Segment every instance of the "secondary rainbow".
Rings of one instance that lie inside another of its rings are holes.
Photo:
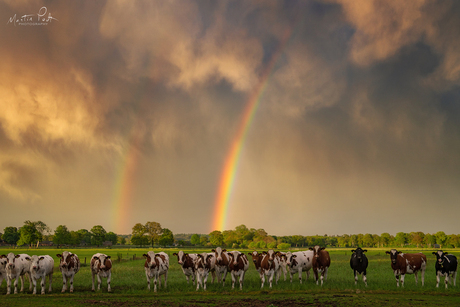
[[[232,193],[242,149],[244,145],[246,137],[268,82],[273,69],[293,32],[293,27],[286,30],[276,51],[272,56],[270,60],[267,64],[261,76],[257,85],[248,98],[241,120],[234,138],[232,142],[224,163],[219,182],[217,195],[215,200],[214,211],[212,222],[211,231],[217,230],[221,231],[225,230],[228,216],[231,193]]]

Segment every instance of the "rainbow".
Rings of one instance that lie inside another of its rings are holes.
[[[249,96],[239,125],[236,133],[224,162],[219,182],[217,195],[215,201],[213,218],[211,231],[218,230],[222,231],[225,230],[228,216],[230,198],[234,185],[237,171],[242,150],[247,134],[255,115],[274,67],[281,55],[287,43],[292,35],[294,26],[286,30],[278,47],[263,71],[256,87]]]

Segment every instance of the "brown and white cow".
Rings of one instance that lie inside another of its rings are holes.
[[[312,266],[315,279],[317,286],[318,284],[318,277],[320,274],[321,282],[321,287],[323,284],[323,279],[327,281],[327,275],[328,269],[330,265],[330,258],[329,254],[325,249],[324,247],[316,246],[312,248],[309,249],[313,251],[313,253]]]
[[[101,282],[102,282],[101,278],[107,278],[108,292],[111,292],[111,273],[112,263],[110,256],[101,253],[97,253],[92,256],[91,261],[92,286],[92,291],[95,291],[95,277],[97,274],[98,284],[98,290],[100,290]]]
[[[6,267],[7,259],[3,256],[4,255],[0,256],[0,287],[1,287],[3,280],[6,279]]]
[[[75,274],[79,271],[80,267],[80,261],[77,255],[67,251],[65,251],[61,254],[56,255],[60,260],[59,268],[62,274],[63,280],[63,287],[61,292],[64,293],[67,289],[67,283],[70,282],[70,293],[72,293],[74,289],[73,285],[73,281]]]
[[[237,278],[239,275],[240,290],[242,290],[244,279],[245,274],[249,267],[249,262],[245,254],[242,253],[238,251],[230,251],[232,252],[228,252],[229,260],[228,270],[230,271],[232,278],[232,289],[234,289],[234,286]]]
[[[197,254],[193,253],[191,254],[183,252],[184,251],[180,251],[177,253],[173,253],[174,256],[177,256],[178,260],[178,264],[180,265],[188,283],[189,283],[189,279],[191,275],[193,286],[195,283],[195,269],[194,262],[195,262],[197,258]]]
[[[196,259],[194,263],[196,275],[197,283],[196,291],[198,291],[200,286],[205,290],[206,290],[206,285],[208,276],[211,271],[213,267],[213,260],[215,257],[214,253],[209,253],[203,252],[202,254],[198,254]]]
[[[252,258],[254,265],[260,276],[260,277],[262,281],[263,275],[264,273],[262,272],[261,263],[264,255],[261,253],[256,252],[258,251],[253,251],[252,253],[248,253]]]
[[[272,283],[274,278],[275,280],[276,285],[279,279],[279,273],[280,267],[279,262],[279,258],[276,254],[271,248],[268,252],[262,252],[263,257],[261,261],[261,279],[262,285],[261,283],[261,288],[263,288],[265,280],[265,274],[268,278],[268,280],[270,284],[270,288],[272,288]]]
[[[32,285],[30,273],[30,263],[31,257],[26,254],[19,254],[15,255],[14,253],[10,253],[7,255],[2,255],[2,258],[7,258],[6,269],[5,267],[7,282],[7,294],[11,294],[11,283],[14,279],[14,292],[16,295],[17,291],[18,279],[21,279],[21,287],[20,292],[23,292],[24,288],[24,275],[28,273],[29,279],[29,291],[33,290],[32,289]]]
[[[150,290],[150,279],[154,277],[154,292],[157,292],[157,280],[158,282],[158,287],[161,287],[161,283],[160,279],[161,275],[164,275],[164,287],[167,288],[167,277],[169,266],[169,256],[164,252],[156,253],[152,251],[147,252],[149,253],[143,255],[146,259],[144,266],[148,285],[148,290]]]
[[[226,249],[222,249],[221,247],[217,247],[216,249],[212,249],[212,252],[216,253],[215,254],[216,262],[215,267],[216,275],[217,273],[218,282],[222,281],[223,287],[225,284],[225,279],[227,274],[228,266],[229,263],[228,256],[226,253]]]
[[[404,280],[405,274],[414,274],[416,285],[418,282],[418,272],[421,271],[422,287],[424,284],[424,277],[426,268],[427,260],[426,256],[423,253],[405,254],[395,249],[385,252],[390,255],[391,262],[391,266],[394,272],[394,275],[396,279],[397,285],[399,288],[399,278],[401,281],[401,286],[404,287]]]

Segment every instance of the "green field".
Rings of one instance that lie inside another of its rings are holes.
[[[406,275],[405,288],[397,288],[390,264],[389,256],[385,254],[385,249],[369,249],[367,255],[369,259],[368,277],[368,287],[364,286],[361,277],[356,287],[349,263],[351,253],[350,249],[328,249],[331,256],[331,266],[328,274],[328,278],[323,287],[315,285],[312,273],[306,282],[303,274],[304,282],[301,286],[295,274],[292,284],[282,276],[278,284],[269,289],[266,281],[264,289],[260,290],[260,278],[251,261],[242,292],[236,286],[235,290],[231,290],[231,276],[227,275],[225,287],[216,283],[212,284],[209,276],[207,290],[194,291],[197,287],[187,283],[175,256],[171,255],[179,249],[170,249],[162,250],[170,255],[170,266],[167,290],[161,287],[157,293],[147,291],[147,284],[143,266],[144,260],[141,255],[149,249],[101,249],[69,249],[79,256],[83,266],[74,279],[74,293],[61,293],[62,285],[62,278],[58,267],[59,261],[56,255],[64,250],[58,249],[16,249],[12,250],[0,249],[0,255],[10,252],[42,255],[49,254],[55,259],[55,268],[52,294],[32,295],[28,290],[28,281],[26,281],[26,293],[6,296],[6,280],[0,286],[0,306],[21,306],[25,305],[52,306],[59,304],[66,306],[82,306],[86,305],[103,306],[107,305],[118,306],[267,306],[295,306],[299,305],[322,306],[346,306],[350,305],[361,306],[431,306],[460,305],[459,285],[445,289],[443,279],[439,289],[435,288],[436,282],[434,266],[435,257],[430,253],[434,250],[419,250],[427,255],[428,263],[425,279],[425,286],[416,285],[413,275]],[[112,278],[112,293],[108,293],[105,278],[99,292],[91,293],[91,275],[88,263],[95,252],[102,252],[111,256],[113,261]],[[188,252],[201,252],[210,250],[200,249]],[[459,257],[459,253],[454,250],[449,252]],[[134,254],[137,259],[133,260]]]

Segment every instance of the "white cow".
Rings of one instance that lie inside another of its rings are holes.
[[[0,256],[0,286],[1,286],[4,279],[6,279],[6,270],[7,258],[2,256]]]
[[[79,259],[77,255],[67,251],[65,251],[61,254],[56,254],[60,259],[59,267],[62,274],[63,280],[63,285],[62,292],[64,293],[67,289],[67,284],[70,280],[70,292],[72,293],[74,289],[73,284],[74,275],[79,271],[80,267],[80,263]]]
[[[33,294],[36,294],[36,288],[37,280],[41,279],[41,294],[45,294],[45,288],[46,278],[48,275],[49,281],[49,292],[53,291],[52,290],[52,279],[54,267],[54,260],[51,256],[47,255],[40,256],[32,255],[30,263],[30,273],[33,285]]]
[[[284,281],[286,281],[287,268],[286,259],[286,253],[282,252],[278,252],[276,253],[279,259],[280,269],[282,270],[284,278]]]
[[[207,253],[205,252],[197,255],[197,258],[194,264],[195,268],[197,284],[196,290],[198,291],[200,286],[205,290],[206,290],[206,286],[207,280],[209,273],[212,269],[213,263],[213,258],[215,261],[215,255],[212,253]],[[214,277],[213,280],[214,282]]]
[[[242,253],[238,251],[232,251],[228,253],[229,258],[229,262],[228,269],[230,271],[232,278],[232,289],[234,289],[234,286],[237,278],[239,275],[240,290],[242,290],[244,279],[245,274],[249,267],[249,262],[245,254]]]
[[[14,285],[14,291],[15,295],[18,291],[17,290],[18,278],[22,279],[21,280],[21,287],[20,292],[23,292],[24,288],[24,274],[28,274],[29,278],[29,290],[32,291],[32,286],[29,268],[30,268],[30,256],[26,254],[21,254],[15,255],[14,253],[10,253],[6,256],[2,254],[2,258],[7,258],[6,270],[7,284],[7,294],[11,294],[11,284],[12,280],[15,280]]]
[[[298,273],[299,275],[298,277],[301,284],[302,284],[302,272],[305,271],[308,280],[310,274],[310,270],[312,267],[313,251],[308,250],[306,251],[300,251],[292,253],[290,251],[286,253],[286,264],[289,269],[291,284],[292,282],[294,274]]]
[[[169,257],[166,253],[162,252],[156,253],[152,251],[147,252],[149,253],[143,255],[146,259],[144,266],[148,285],[148,290],[150,290],[150,279],[154,277],[154,292],[157,292],[157,280],[158,282],[158,287],[161,287],[161,283],[160,279],[161,275],[164,275],[164,287],[167,288],[167,275],[169,267]]]
[[[197,254],[195,253],[191,253],[191,254],[183,252],[184,251],[180,251],[177,253],[173,253],[174,256],[177,256],[178,260],[178,263],[181,267],[183,272],[186,277],[187,283],[189,283],[189,279],[191,276],[192,280],[192,283],[194,286],[195,282],[195,269],[194,264],[197,258]]]
[[[226,253],[226,249],[222,249],[221,247],[217,247],[216,249],[212,249],[212,252],[216,253],[215,254],[216,262],[215,266],[215,270],[217,274],[218,282],[222,281],[223,287],[225,284],[225,280],[227,273],[229,261],[228,260],[228,256]]]
[[[100,290],[101,282],[102,282],[101,278],[107,278],[108,292],[111,292],[111,273],[112,263],[110,256],[101,253],[97,253],[92,256],[91,261],[92,284],[92,291],[95,291],[95,277],[97,274],[98,282],[98,290]]]

